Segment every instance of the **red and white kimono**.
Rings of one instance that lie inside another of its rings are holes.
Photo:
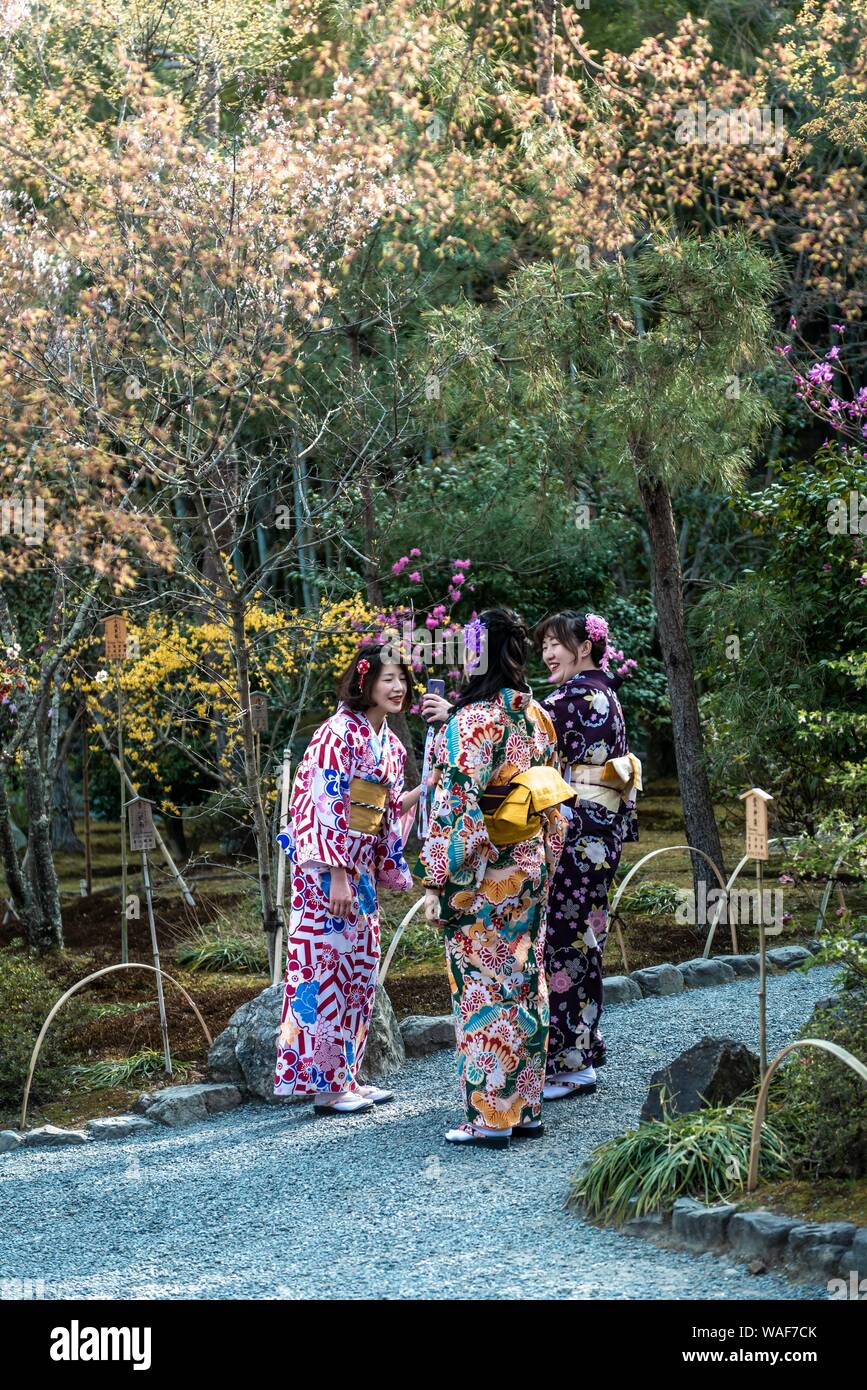
[[[400,831],[400,803],[403,790],[405,749],[385,721],[378,736],[366,716],[343,705],[316,730],[299,766],[293,786],[287,830],[277,837],[291,862],[291,901],[284,995],[274,1088],[275,1095],[339,1092],[355,1087],[368,1035],[380,955],[380,931],[377,884],[396,890],[410,890],[413,880],[404,857]],[[359,833],[349,829],[349,785],[354,777],[387,785],[389,793],[380,833]],[[331,917],[328,908],[331,869],[346,867],[354,901],[353,910],[346,918]]]

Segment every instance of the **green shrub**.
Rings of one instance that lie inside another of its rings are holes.
[[[707,1202],[729,1197],[744,1186],[748,1169],[753,1108],[739,1104],[650,1121],[594,1149],[572,1180],[568,1205],[579,1208],[588,1218],[614,1224],[627,1218],[670,1208],[678,1196],[692,1196]],[[775,1178],[788,1172],[786,1145],[772,1122],[764,1123],[759,1169],[765,1178]]]
[[[819,948],[804,965],[804,971],[819,966],[840,965],[844,968],[838,980],[845,990],[867,987],[867,919],[862,914],[854,918],[847,912],[839,919],[827,918],[819,937]]]
[[[839,1059],[813,1048],[791,1054],[780,1069],[780,1108],[774,1119],[786,1127],[792,1152],[802,1176],[858,1178],[867,1176],[867,1084],[847,1065]],[[844,991],[829,1007],[816,1010],[803,1035],[835,1042],[867,1065],[867,990]]]
[[[63,992],[49,977],[43,964],[20,948],[14,946],[0,950],[0,1107],[13,1108],[21,1104],[31,1054],[41,1027],[52,1007]],[[44,1102],[54,1096],[58,1071],[66,1062],[84,1018],[84,1012],[78,997],[73,997],[60,1011],[50,1027],[43,1044],[31,1094],[33,1099]]]

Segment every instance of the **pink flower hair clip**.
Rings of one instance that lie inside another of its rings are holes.
[[[370,663],[367,658],[363,658],[358,662],[357,673],[360,685],[363,683],[370,669]]]
[[[585,616],[585,623],[586,629],[589,639],[593,642],[607,640],[609,633],[607,621],[603,618],[597,615],[588,612]]]

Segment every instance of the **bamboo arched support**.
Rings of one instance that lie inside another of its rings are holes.
[[[423,896],[408,910],[395,932],[380,970],[378,981],[379,988],[383,986],[392,960],[399,942],[406,927],[424,903],[425,900]]]
[[[834,865],[831,876],[827,880],[821,901],[817,917],[815,930],[817,934],[823,930],[831,894],[837,880],[836,876],[844,861],[855,844],[867,837],[867,831],[863,831],[854,837],[838,857]]]
[[[42,1026],[31,1056],[26,1085],[23,1098],[20,1127],[22,1131],[26,1128],[26,1118],[31,1086],[37,1060],[45,1037],[54,1018],[64,1003],[83,987],[97,978],[119,970],[132,969],[144,969],[161,976],[176,986],[184,996],[194,1012],[201,1026],[209,1048],[213,1040],[205,1022],[195,1002],[183,986],[166,972],[159,970],[155,966],[139,962],[127,962],[104,967],[79,981],[64,993],[52,1008]]]
[[[820,1039],[802,1039],[789,1044],[779,1052],[769,1065],[760,1087],[756,1103],[751,1139],[747,1188],[748,1193],[753,1192],[758,1184],[759,1160],[761,1131],[766,1112],[770,1081],[778,1065],[788,1053],[806,1047],[810,1047],[826,1051],[848,1065],[867,1083],[867,1067],[847,1050],[832,1042]]]
[[[632,866],[618,887],[609,909],[610,916],[614,919],[621,898],[625,889],[638,870],[647,862],[660,854],[681,851],[697,854],[710,865],[723,892],[727,892],[726,886],[719,868],[705,852],[687,845],[662,846],[649,852]],[[615,924],[624,965],[624,972],[628,973],[624,944],[618,920]],[[722,906],[720,902],[705,948],[705,956],[709,949],[709,943],[715,930]],[[731,923],[732,943],[734,953],[738,952],[737,936],[734,923]]]

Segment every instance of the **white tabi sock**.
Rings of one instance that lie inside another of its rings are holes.
[[[596,1082],[597,1076],[594,1068],[592,1065],[581,1070],[559,1073],[552,1079],[555,1083],[562,1082],[568,1082],[580,1084],[590,1084]]]

